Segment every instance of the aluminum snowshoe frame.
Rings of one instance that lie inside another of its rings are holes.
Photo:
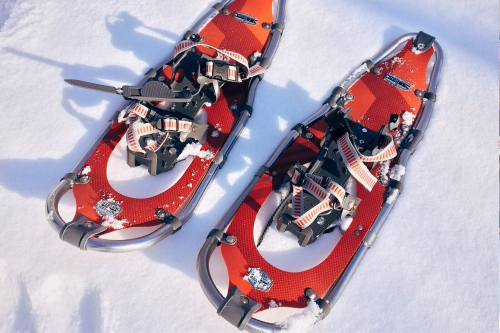
[[[99,233],[103,232],[106,228],[87,220],[77,218],[71,222],[72,228],[68,231],[68,223],[61,216],[58,210],[59,203],[64,194],[70,190],[74,184],[85,183],[85,177],[78,174],[92,153],[120,116],[120,112],[128,106],[134,100],[125,100],[114,114],[96,139],[80,160],[70,172],[66,174],[49,194],[46,201],[46,217],[48,222],[61,238],[66,233],[64,240],[84,250],[91,250],[103,252],[127,252],[141,250],[153,245],[172,234],[188,221],[205,192],[211,183],[218,170],[222,167],[224,161],[251,115],[251,111],[257,87],[263,78],[263,74],[250,78],[244,103],[247,107],[240,111],[226,140],[211,164],[208,171],[179,209],[178,209],[173,223],[163,223],[155,231],[140,237],[124,240],[107,239],[98,237]],[[270,34],[261,56],[269,61],[273,59],[280,41],[284,26],[286,0],[273,0],[273,23],[263,23],[264,28],[270,30]],[[216,15],[220,13],[225,15],[226,6],[235,0],[226,0],[217,3],[186,32],[185,36],[199,33],[212,19]],[[174,51],[153,68],[158,71],[166,64],[174,59]],[[150,79],[149,70],[136,86],[141,87]]]
[[[272,332],[284,329],[280,325],[259,320],[251,317],[253,313],[259,308],[260,304],[244,295],[239,295],[240,304],[234,299],[239,290],[234,286],[227,298],[222,295],[214,283],[211,276],[209,266],[210,259],[217,246],[221,243],[230,244],[236,244],[236,237],[225,233],[232,221],[234,215],[247,196],[265,173],[287,147],[301,135],[301,129],[305,128],[327,114],[331,110],[336,108],[342,94],[350,87],[364,74],[386,59],[402,45],[413,39],[417,51],[426,51],[432,44],[435,60],[426,92],[415,91],[423,100],[419,113],[410,130],[414,134],[407,140],[394,160],[398,164],[405,167],[409,160],[428,125],[434,105],[438,83],[443,61],[442,49],[432,36],[422,33],[409,33],[399,37],[389,44],[345,79],[340,86],[335,88],[331,95],[315,113],[293,128],[289,134],[285,137],[269,159],[258,171],[251,182],[227,211],[208,236],[198,256],[197,263],[197,270],[201,286],[207,298],[223,317],[241,330],[245,329],[250,332]],[[390,203],[385,200],[375,220],[349,263],[338,278],[332,284],[325,294],[319,296],[316,302],[323,310],[320,320],[326,316],[338,300],[366,252],[373,244],[379,231],[398,198],[402,188],[401,187],[395,197]],[[224,309],[228,304],[239,309],[233,309],[224,315]],[[402,187],[404,176],[402,176],[398,186]],[[365,69],[359,71],[364,65]]]

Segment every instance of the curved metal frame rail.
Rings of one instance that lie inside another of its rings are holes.
[[[88,239],[83,249],[88,249],[103,252],[126,252],[140,250],[155,244],[173,233],[173,228],[171,224],[164,224],[151,233],[140,237],[126,240],[117,240],[105,239],[94,236]],[[61,198],[73,185],[72,180],[62,179],[59,183],[49,194],[46,201],[46,216],[49,223],[59,235],[66,223],[58,213],[58,205]],[[182,224],[187,222],[221,165],[214,161],[202,180],[180,208],[178,218]],[[241,112],[233,126],[233,130],[220,150],[221,156],[227,156],[250,116],[249,111]],[[109,121],[98,137],[70,173],[78,173],[96,147],[110,129],[118,117],[120,110],[124,109],[131,101],[124,101],[116,113]],[[191,33],[199,33],[213,17],[219,13],[218,8],[223,8],[234,0],[224,0],[212,7],[191,29]],[[263,57],[272,60],[281,39],[282,29],[273,29],[263,52]],[[262,76],[258,76],[251,79],[250,85],[245,98],[245,105],[252,106],[258,84],[262,80]],[[285,6],[286,0],[278,0],[277,6],[274,10],[275,24],[284,27]],[[163,66],[174,58],[173,52],[158,64],[154,69],[161,70]],[[146,74],[136,86],[141,86],[148,80]]]
[[[399,193],[392,203],[384,203],[380,212],[353,258],[341,276],[321,298],[327,301],[330,309],[335,305],[367,250],[371,247],[383,223],[397,200]],[[205,294],[214,307],[218,309],[225,299],[215,285],[210,275],[209,266],[210,257],[217,246],[217,239],[213,237],[208,237],[200,251],[197,262],[197,268],[200,284]],[[256,174],[252,181],[245,189],[214,228],[226,231],[234,214],[261,177]],[[443,60],[442,49],[435,40],[433,44],[435,61],[428,86],[428,93],[436,93]],[[418,34],[410,33],[399,37],[371,59],[375,66],[384,60],[410,39],[414,39]],[[427,98],[422,104],[419,116],[411,128],[423,133],[428,125],[435,101]],[[261,169],[268,169],[288,145],[299,137],[300,133],[293,128]],[[251,318],[244,329],[250,332],[274,332],[282,328],[278,325]],[[370,69],[365,65],[371,61],[364,63],[341,83],[340,87],[346,90],[352,86],[360,76]],[[302,122],[303,126],[308,126],[331,110],[332,106],[325,102],[319,110]],[[406,167],[411,153],[408,149],[403,149],[397,157],[396,163]],[[333,96],[337,102],[339,96]]]

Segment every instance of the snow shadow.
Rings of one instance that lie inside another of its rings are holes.
[[[0,1],[0,31],[1,31],[6,22],[9,18],[11,14],[13,8],[17,1],[18,0],[4,0]]]
[[[16,332],[36,332],[37,325],[36,324],[36,318],[34,317],[33,308],[32,304],[31,299],[28,293],[25,281],[20,277],[18,281],[19,291],[18,298],[18,303],[16,309],[15,320],[13,325],[12,330]]]
[[[44,199],[61,178],[74,167],[106,125],[107,121],[119,107],[122,101],[122,97],[65,85],[63,89],[61,104],[62,108],[85,128],[86,133],[74,145],[71,151],[66,152],[61,158],[15,159],[6,159],[0,160],[0,185],[24,197],[34,197]],[[106,17],[106,25],[111,35],[111,42],[117,49],[133,52],[136,57],[150,65],[145,67],[144,71],[155,65],[171,52],[174,46],[174,40],[180,40],[179,36],[164,30],[149,27],[131,14],[123,12],[115,16]],[[5,51],[30,60],[39,65],[56,67],[61,69],[61,80],[72,78],[101,84],[110,85],[107,81],[120,82],[124,84],[135,84],[143,78],[127,67],[116,65],[98,67],[81,64],[74,64],[51,59],[10,48],[4,48]],[[93,109],[104,103],[105,107],[101,117],[96,118],[86,113],[86,109]],[[54,136],[64,138],[66,134],[72,128],[59,128],[55,127]],[[151,29],[155,36],[151,36]]]
[[[79,304],[78,316],[79,314],[78,326],[79,332],[86,333],[101,332],[102,330],[103,316],[102,318],[101,292],[97,288],[94,287],[87,289]]]
[[[429,10],[424,4],[414,3],[410,6],[405,1],[385,3],[380,1],[367,1],[362,3],[363,10],[383,19],[388,16],[396,17],[396,21],[403,17],[405,21],[404,27],[391,26],[384,33],[384,46],[402,34],[420,31],[407,31],[408,27],[414,27],[436,37],[436,39],[446,51],[452,43],[462,54],[469,54],[471,59],[480,59],[491,66],[495,66],[494,71],[498,69],[498,64],[492,62],[491,46],[493,42],[498,43],[496,39],[493,41],[488,34],[484,34],[484,29],[488,27],[488,22],[466,21],[463,16],[450,14],[444,20],[441,16],[443,11],[437,10]],[[468,6],[466,5],[457,3],[456,6]],[[351,6],[352,2],[347,1]]]
[[[116,48],[125,51],[131,51],[139,59],[152,65],[162,59],[156,59],[152,58],[156,54],[162,54],[166,55],[173,50],[171,46],[182,38],[181,36],[163,29],[154,28],[147,25],[136,17],[127,12],[120,12],[118,15],[106,15],[106,27],[111,36],[110,42]],[[141,33],[144,29],[153,35]]]
[[[192,217],[182,228],[178,233],[155,245],[142,251],[150,259],[183,272],[188,277],[197,280],[197,275],[195,263],[200,249],[210,231],[251,180],[254,174],[266,161],[295,124],[302,121],[320,108],[323,100],[327,98],[327,94],[319,101],[310,98],[307,91],[298,84],[290,81],[283,88],[264,81],[259,85],[254,106],[254,113],[248,122],[246,128],[232,150],[224,167],[219,171],[209,189],[210,193],[204,196]]]

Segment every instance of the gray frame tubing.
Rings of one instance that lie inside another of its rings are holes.
[[[331,309],[338,300],[363,256],[373,243],[379,230],[398,198],[399,194],[391,204],[385,202],[377,218],[365,237],[360,247],[339,279],[322,297],[329,305]],[[210,257],[217,246],[217,240],[213,237],[208,237],[200,251],[197,262],[197,268],[200,284],[206,296],[216,309],[223,303],[224,298],[215,285],[210,275],[209,266]],[[257,173],[252,181],[229,209],[214,228],[226,231],[229,226],[233,216],[238,208],[262,176]],[[399,48],[403,44],[416,37],[417,33],[409,33],[398,38],[372,58],[373,63],[377,65]],[[428,86],[428,92],[436,93],[438,82],[443,60],[442,50],[436,40],[433,44],[434,49],[435,63]],[[434,104],[433,100],[424,100],[418,117],[413,125],[414,129],[424,132],[429,122]],[[264,322],[251,317],[245,329],[250,332],[273,332],[281,329],[280,325]],[[288,145],[300,135],[294,128],[285,138],[261,169],[268,169]],[[368,70],[363,64],[352,74],[339,85],[347,90],[363,74]],[[323,116],[332,108],[325,103],[318,111],[305,120],[302,124],[308,126],[319,118]],[[403,149],[398,158],[397,163],[406,167],[408,161],[411,154],[409,150]]]
[[[126,252],[144,249],[162,240],[173,233],[172,224],[164,224],[151,233],[141,237],[125,240],[113,240],[96,237],[89,238],[86,244],[85,249],[103,252]],[[72,181],[63,179],[49,194],[46,201],[46,216],[49,223],[58,234],[66,223],[58,213],[58,205],[61,198],[73,185]],[[180,208],[178,218],[183,224],[187,222],[221,165],[213,162],[202,180]],[[225,157],[231,149],[250,116],[249,111],[243,111],[239,116],[234,124],[230,134],[218,153]],[[109,130],[116,120],[119,112],[117,111],[85,154],[70,173],[76,173],[80,171],[94,150]],[[273,30],[263,53],[263,57],[270,59],[274,58],[282,33],[278,30]],[[197,34],[219,12],[213,7],[190,30]],[[251,79],[245,102],[246,105],[252,106],[258,84],[262,79],[262,75]],[[286,0],[278,0],[277,10],[274,14],[275,22],[284,26],[285,6]],[[173,53],[160,62],[155,68],[159,70],[167,63],[173,59]],[[234,0],[224,0],[219,3],[225,7]],[[118,110],[123,110],[131,101],[124,101]],[[145,76],[137,85],[142,86],[149,77]]]

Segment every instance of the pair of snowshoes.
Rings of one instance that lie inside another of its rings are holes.
[[[309,305],[317,310],[315,321],[324,318],[338,299],[363,255],[373,243],[377,233],[403,188],[403,177],[409,157],[422,138],[435,102],[438,79],[442,63],[442,51],[432,36],[421,32],[402,36],[360,66],[337,87],[317,112],[295,126],[208,236],[198,258],[199,279],[205,293],[220,315],[238,328],[253,331],[270,331],[283,328],[280,324],[266,322],[255,318],[256,313],[277,307],[303,308]],[[276,50],[284,27],[284,0],[235,0],[218,3],[186,34],[171,56],[149,71],[137,86],[111,87],[75,80],[66,80],[76,86],[122,95],[126,100],[82,159],[60,182],[47,198],[47,218],[62,240],[80,248],[110,252],[121,252],[143,249],[178,231],[189,218],[217,171],[221,168],[241,130],[250,116],[256,89]],[[317,264],[297,272],[272,264],[259,252],[274,237],[291,237],[305,250],[312,249],[327,238],[331,250]],[[123,164],[148,172],[152,181],[168,175],[172,179],[168,188],[153,196],[137,198],[122,193],[108,180],[107,169],[115,155],[121,156]],[[210,259],[215,250],[220,251],[227,267],[228,287],[222,292],[213,282],[209,268]],[[72,221],[65,222],[58,210],[60,200],[72,188],[77,211]],[[154,231],[139,237],[119,240],[106,236],[116,230],[151,226]]]

